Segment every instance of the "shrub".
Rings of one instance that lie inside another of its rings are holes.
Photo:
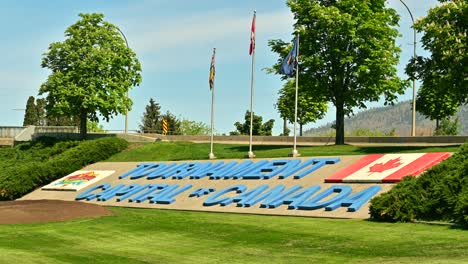
[[[397,221],[434,220],[453,221],[468,227],[468,142],[460,147],[460,151],[448,159],[431,168],[420,176],[416,178],[412,177],[407,177],[388,192],[374,198],[371,201],[370,209],[371,219],[381,221]]]
[[[0,179],[0,200],[12,200],[20,197],[40,186],[60,178],[89,164],[104,160],[126,148],[128,144],[124,139],[107,137],[91,141],[85,141],[80,143],[75,147],[69,149],[45,162],[38,162],[18,163],[16,166],[7,168],[1,172]],[[60,145],[57,148],[59,149],[65,145]]]

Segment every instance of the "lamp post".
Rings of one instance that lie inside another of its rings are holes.
[[[125,120],[125,128],[124,133],[127,134],[128,134],[128,108],[126,109]],[[117,29],[123,37],[125,41],[127,48],[129,48],[128,42],[126,37],[122,31],[117,27]],[[127,98],[128,98],[129,95],[128,90],[126,94]]]
[[[411,136],[415,136],[416,132],[416,81],[414,77],[412,79],[413,85],[412,114],[412,129]],[[409,8],[403,0],[399,0],[405,7],[409,13],[412,21],[414,34],[413,48],[413,58],[416,59],[416,30],[414,27],[414,18]]]

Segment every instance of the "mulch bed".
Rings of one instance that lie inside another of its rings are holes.
[[[20,201],[14,201],[0,202],[0,224],[8,224],[29,223],[44,222],[61,221],[85,217],[93,217],[111,215],[111,211],[106,208],[95,204],[90,204],[81,202],[54,200],[22,200]]]

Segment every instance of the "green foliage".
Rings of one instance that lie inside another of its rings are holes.
[[[3,167],[0,171],[0,200],[12,200],[20,197],[40,186],[62,177],[89,164],[104,160],[126,148],[128,144],[125,140],[116,138],[107,137],[91,141],[84,141],[78,144],[77,142],[59,142],[54,144],[55,141],[46,139],[37,143],[33,142],[18,146],[14,153],[9,153],[10,161],[15,165]],[[26,153],[27,157],[20,157],[22,153]],[[43,146],[51,146],[46,148]],[[5,157],[0,157],[5,160]]]
[[[396,100],[396,94],[402,94],[408,82],[400,80],[397,74],[396,66],[399,62],[400,49],[396,46],[395,41],[398,35],[397,27],[399,18],[395,10],[385,7],[385,0],[366,1],[356,0],[326,1],[289,0],[288,5],[296,18],[295,31],[300,37],[299,76],[300,84],[305,84],[313,96],[323,96],[326,102],[332,102],[336,108],[336,118],[337,130],[335,144],[344,144],[344,115],[352,113],[352,108],[366,108],[365,101],[378,101],[383,94],[387,104]],[[270,40],[269,44],[272,50],[280,55],[277,64],[273,66],[273,71],[279,74],[279,66],[285,54],[286,47],[288,43],[281,40]]]
[[[468,188],[468,142],[460,147],[460,151],[448,159],[431,168],[417,178],[407,177],[388,192],[376,197],[371,200],[370,213],[372,219],[382,221],[400,221],[431,220],[454,221],[464,226],[468,227],[468,219],[467,215],[468,201],[466,196]]]
[[[139,126],[140,133],[161,133],[162,129],[161,116],[160,110],[161,108],[159,104],[155,102],[153,98],[150,98],[149,104],[145,106],[145,112],[143,115],[141,124]]]
[[[168,111],[166,113],[161,116],[161,118],[166,120],[168,125],[168,134],[171,135],[179,135],[180,133],[181,123],[176,116]]]
[[[261,116],[256,116],[258,115],[253,114],[252,127],[252,135],[269,136],[273,135],[272,134],[272,130],[274,125],[274,119],[271,119],[264,123],[262,123],[263,119]],[[230,135],[250,135],[250,124],[251,112],[247,110],[244,117],[244,123],[237,122],[233,124],[236,128],[236,131],[230,132]]]
[[[387,133],[377,130],[372,130],[368,128],[359,128],[355,130],[354,130],[349,133],[346,133],[347,136],[364,136],[368,137],[385,136],[395,136],[396,133],[394,128]]]
[[[33,125],[37,125],[38,122],[37,117],[38,117],[37,114],[35,102],[35,98],[32,96],[30,96],[27,101],[25,110],[25,114],[23,124],[23,126]]]
[[[442,4],[430,9],[427,15],[415,23],[415,29],[419,32],[424,32],[421,39],[422,45],[431,54],[428,58],[420,56],[411,60],[406,68],[406,72],[413,78],[419,78],[422,82],[422,86],[430,89],[436,91],[438,95],[444,95],[441,97],[431,99],[442,102],[447,97],[453,98],[453,102],[445,102],[446,104],[451,103],[452,108],[459,104],[468,102],[468,46],[465,44],[468,43],[468,2],[465,0],[447,0]]]
[[[431,120],[436,120],[438,121],[451,116],[455,114],[459,107],[460,101],[455,97],[451,94],[446,92],[442,87],[438,87],[436,83],[430,85],[428,84],[429,80],[425,81],[418,91],[416,102],[416,110]]]
[[[101,125],[96,121],[88,121],[87,124],[87,131],[92,132],[98,133],[102,133],[105,132],[103,125]]]
[[[298,89],[297,123],[300,125],[300,136],[302,136],[302,127],[306,124],[322,118],[328,109],[328,106],[324,99],[310,93],[310,89],[308,89],[301,84]],[[295,101],[295,80],[288,80],[279,92],[279,97],[277,101],[276,106],[282,118],[286,118],[290,123],[294,123],[294,119],[295,115],[294,111]]]
[[[182,119],[180,122],[180,134],[183,135],[206,135],[211,134],[211,128],[206,124],[202,122],[199,122],[186,119]]]
[[[42,67],[50,69],[51,73],[41,87],[38,94],[47,94],[47,111],[53,116],[80,117],[80,132],[84,138],[87,131],[86,120],[98,121],[98,113],[107,121],[115,115],[124,113],[131,108],[132,103],[127,94],[130,88],[141,83],[141,66],[134,52],[127,46],[118,28],[114,25],[105,21],[103,14],[79,14],[81,19],[66,29],[64,41],[51,43],[48,50],[44,55],[42,61]]]
[[[371,219],[381,221],[396,222],[394,221],[411,222],[416,219],[419,209],[419,199],[418,195],[421,187],[416,184],[415,178],[411,177],[406,177],[388,192],[384,193],[377,197],[375,197],[371,200],[370,209]]]
[[[441,135],[458,135],[460,132],[460,125],[458,117],[453,120],[453,121],[449,118],[443,118],[439,126],[435,131],[434,135],[440,136]]]

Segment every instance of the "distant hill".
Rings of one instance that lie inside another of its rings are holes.
[[[398,136],[411,136],[412,111],[411,102],[409,101],[405,101],[391,106],[373,108],[362,111],[349,118],[345,118],[345,133],[350,133],[360,128],[367,128],[371,130],[376,130],[384,133],[388,133],[394,129]],[[416,120],[416,135],[432,135],[435,128],[435,122],[424,118],[421,114],[417,113]],[[466,105],[459,109],[457,115],[461,124],[461,135],[468,135],[468,106]],[[333,123],[329,123],[320,127],[310,129],[304,132],[304,135],[309,136],[329,135],[333,130],[330,128]]]

